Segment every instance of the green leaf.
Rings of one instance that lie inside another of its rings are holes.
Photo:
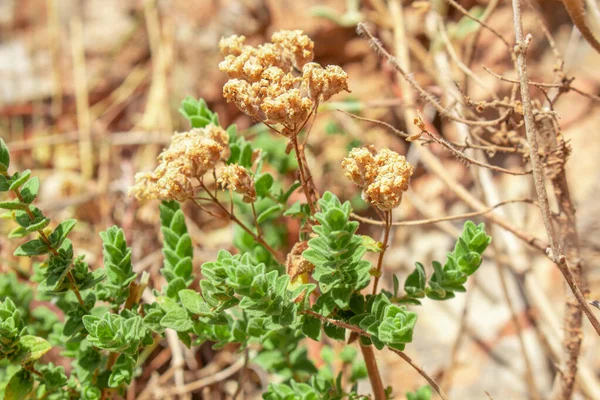
[[[423,297],[425,293],[424,292],[426,285],[426,277],[423,265],[420,262],[415,263],[416,268],[407,278],[405,282],[404,288],[407,294],[413,297]]]
[[[8,169],[10,165],[10,153],[8,148],[5,142],[1,137],[0,139],[0,174],[3,173],[7,172]]]
[[[29,233],[26,229],[21,226],[19,226],[10,231],[8,235],[8,237],[9,239],[14,238],[21,238],[27,236]]]
[[[326,334],[326,335],[332,339],[341,341],[345,340],[345,337],[346,329],[343,328],[330,323],[325,323],[323,327]]]
[[[269,194],[269,190],[272,186],[274,182],[274,179],[270,173],[264,173],[257,177],[255,181],[255,188],[256,192],[259,197],[264,197]]]
[[[180,236],[176,249],[175,250],[175,251],[179,257],[183,258],[191,254],[192,252],[192,242],[190,237],[188,234],[184,234]]]
[[[382,251],[383,251],[383,243],[380,242],[375,240],[371,237],[367,235],[361,235],[362,241],[362,246],[364,246],[368,252],[373,252],[378,253]]]
[[[26,335],[21,337],[19,342],[21,347],[20,353],[18,357],[21,363],[29,363],[38,360],[51,349],[52,346],[44,339],[40,337],[30,335]]]
[[[50,235],[49,238],[50,241],[54,247],[60,247],[65,239],[74,227],[76,224],[77,220],[73,219],[69,219],[60,223]]]
[[[34,177],[34,178],[28,181],[22,186],[21,191],[22,198],[25,203],[31,204],[36,197],[40,186],[40,182],[38,177]]]
[[[55,366],[51,363],[48,365],[46,365],[40,368],[40,372],[42,373],[45,385],[47,390],[50,391],[58,389],[66,385],[68,380],[63,366]]]
[[[10,177],[6,176],[1,173],[0,174],[0,192],[5,192],[9,190],[10,184]],[[2,167],[0,164],[0,171]]]
[[[297,181],[289,187],[287,191],[280,196],[278,200],[283,204],[286,204],[289,198],[293,193],[293,192],[301,186],[300,182]]]
[[[130,384],[133,377],[133,369],[135,366],[135,360],[131,357],[125,354],[121,354],[117,359],[111,370],[111,373],[108,382],[109,387],[113,388],[118,387],[122,384]]]
[[[45,254],[49,252],[50,250],[46,244],[42,240],[38,239],[34,239],[22,245],[13,252],[14,256],[36,256]]]
[[[394,297],[398,297],[399,284],[399,280],[397,276],[394,273],[393,278],[393,295]]]
[[[38,232],[43,230],[45,228],[50,224],[50,219],[46,218],[44,218],[38,222],[30,224],[27,228],[25,228],[28,233]]]
[[[190,123],[193,128],[203,128],[210,124],[211,122],[208,118],[201,116],[194,115],[196,116],[191,116],[189,119]]]
[[[4,391],[4,400],[22,400],[26,398],[33,390],[34,379],[31,373],[23,369],[21,369],[11,377]]]
[[[16,200],[0,202],[0,209],[15,210],[26,210],[28,209],[28,205],[24,203],[21,203],[18,199],[14,199]]]
[[[279,204],[270,207],[263,212],[257,217],[257,221],[259,224],[264,222],[265,221],[274,214],[278,212],[283,209],[283,205]]]
[[[182,210],[177,210],[174,214],[171,223],[170,227],[176,234],[181,235],[187,233],[187,229],[185,221],[185,217]]]
[[[165,294],[166,293],[168,297],[175,298],[177,297],[179,291],[184,289],[187,287],[184,280],[182,278],[178,277],[168,282]]]
[[[172,329],[178,332],[185,332],[190,330],[193,328],[193,324],[186,311],[182,309],[176,309],[166,313],[166,315],[161,319],[160,324],[163,327]]]
[[[430,400],[432,395],[432,391],[430,387],[427,385],[420,387],[416,392],[412,393],[408,392],[406,395],[407,400]]]
[[[210,308],[199,293],[193,290],[187,289],[183,289],[178,292],[178,294],[182,304],[190,313],[203,316],[212,314]]]
[[[9,188],[9,190],[14,191],[18,190],[29,178],[31,174],[31,170],[25,170],[18,178],[14,180]]]
[[[317,318],[307,315],[305,315],[301,330],[303,334],[312,339],[318,341],[320,336],[321,330],[321,321]]]

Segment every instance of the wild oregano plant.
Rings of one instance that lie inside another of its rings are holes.
[[[375,399],[391,398],[392,393],[383,386],[372,347],[402,352],[412,339],[417,320],[416,306],[425,299],[446,300],[465,290],[465,282],[482,264],[482,255],[491,239],[481,226],[468,221],[444,264],[434,261],[429,279],[424,266],[418,262],[401,287],[399,278],[393,275],[393,291],[378,288],[389,243],[393,209],[399,206],[414,169],[402,156],[388,149],[377,150],[372,146],[353,149],[342,164],[343,173],[362,189],[362,197],[383,220],[384,242],[358,234],[359,222],[353,219],[351,205],[330,192],[320,193],[303,152],[318,105],[341,91],[348,90],[346,73],[337,66],[322,67],[312,61],[313,42],[299,31],[284,31],[274,34],[271,43],[256,47],[245,45],[241,35],[222,40],[220,46],[225,58],[219,67],[230,76],[223,95],[251,117],[263,123],[278,136],[263,140],[248,140],[232,125],[225,130],[203,100],[184,99],[179,112],[190,122],[191,131],[173,134],[171,145],[160,154],[155,171],[138,174],[130,193],[141,201],[159,199],[164,262],[160,271],[166,282],[159,290],[149,288],[149,275],[134,273],[132,254],[122,229],[114,226],[101,233],[103,267],[88,265],[83,256],[78,256],[69,237],[77,221],[52,222],[34,203],[41,182],[28,171],[10,172],[10,152],[0,138],[0,192],[9,192],[8,200],[0,202],[0,207],[8,211],[2,217],[15,222],[9,238],[26,239],[14,252],[14,256],[35,257],[34,287],[21,285],[14,274],[6,275],[0,283],[0,387],[5,399],[104,399],[122,396],[144,367],[145,355],[171,329],[188,349],[209,341],[215,349],[235,344],[240,352],[254,351],[253,361],[276,378],[264,389],[264,400],[370,398],[370,393],[358,393],[357,381],[369,377]],[[229,218],[235,225],[233,242],[239,253],[220,250],[215,260],[202,264],[199,283],[194,285],[193,244],[181,205],[190,203],[214,218]],[[71,360],[69,369],[46,362],[44,356],[53,347],[61,348],[61,356]],[[304,345],[308,339],[320,342],[323,368],[317,368]],[[291,244],[283,218],[298,219],[302,228],[296,241]],[[64,320],[43,306],[30,310],[33,297],[55,304],[64,316]],[[407,395],[409,399],[429,400],[432,391],[427,386]],[[337,357],[331,346],[331,340],[348,343]],[[351,343],[358,339],[365,362],[357,358]],[[300,190],[305,199],[289,204],[291,196]],[[295,167],[298,180],[291,183],[286,177]],[[154,302],[141,300],[145,290],[151,291]],[[334,370],[340,363],[348,368]]]

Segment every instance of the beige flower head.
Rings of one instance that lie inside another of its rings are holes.
[[[211,124],[204,128],[197,128],[187,132],[176,133],[172,136],[170,146],[161,152],[158,158],[159,164],[153,172],[147,173],[138,173],[135,178],[135,184],[128,192],[139,200],[147,200],[152,199],[184,201],[192,197],[194,191],[192,183],[194,179],[200,179],[208,172],[214,169],[220,160],[226,160],[229,156],[229,150],[228,145],[229,137],[226,131],[221,128]]]
[[[363,189],[362,195],[364,200],[383,211],[388,211],[399,206],[403,194],[408,188],[409,181],[415,168],[406,161],[404,156],[386,148],[376,152],[373,147],[353,148],[348,157],[344,158],[342,165],[346,176]]]
[[[228,74],[229,80],[223,87],[223,94],[226,100],[235,104],[240,110],[254,119],[273,126],[284,126],[279,131],[285,136],[292,136],[299,132],[319,103],[328,100],[331,96],[344,90],[348,91],[347,75],[339,66],[330,66],[323,68],[318,64],[312,62],[314,55],[314,43],[301,30],[275,32],[272,36],[271,42],[255,47],[244,44],[245,37],[235,36],[220,40],[220,49],[225,58],[219,65],[220,69]]]
[[[253,178],[245,168],[237,164],[231,164],[224,167],[218,179],[218,183],[221,188],[227,190],[231,190],[243,196],[243,201],[247,203],[253,203],[256,199],[256,192]]]

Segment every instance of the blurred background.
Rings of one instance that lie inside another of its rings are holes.
[[[185,95],[205,99],[225,127],[233,123],[267,147],[279,141],[223,100],[221,89],[227,78],[219,69],[218,39],[233,34],[244,34],[253,45],[267,41],[279,29],[302,29],[314,40],[317,63],[341,65],[348,73],[351,93],[339,95],[321,109],[311,133],[307,156],[318,186],[353,201],[356,211],[374,218],[350,182],[342,178],[340,163],[350,148],[363,144],[387,146],[406,155],[418,168],[396,220],[411,220],[464,213],[471,210],[437,176],[424,168],[412,146],[378,125],[357,120],[337,110],[341,109],[404,129],[413,122],[404,120],[402,109],[416,105],[403,103],[400,77],[355,33],[356,22],[368,21],[387,48],[394,49],[394,31],[388,8],[393,3],[402,6],[412,74],[429,92],[442,97],[446,89],[439,82],[437,54],[444,53],[450,78],[462,76],[446,47],[434,38],[428,17],[432,6],[439,7],[452,48],[462,57],[468,41],[479,35],[470,66],[475,74],[502,99],[513,86],[484,71],[483,66],[503,76],[516,78],[508,53],[497,38],[444,2],[357,0],[0,0],[0,134],[11,150],[15,169],[31,169],[42,181],[39,207],[55,220],[78,218],[74,244],[92,266],[101,263],[101,243],[97,234],[115,223],[124,229],[133,252],[135,271],[149,271],[153,287],[160,288],[163,282],[158,272],[162,262],[157,203],[139,204],[126,194],[136,172],[150,170],[174,131],[187,130],[187,123],[176,110]],[[548,259],[519,241],[505,237],[509,250],[491,251],[466,293],[444,303],[428,300],[420,309],[414,341],[405,352],[434,377],[454,399],[517,399],[536,398],[527,385],[519,330],[532,365],[535,386],[543,399],[549,395],[561,356],[562,318],[565,293],[562,276]],[[561,2],[552,0],[539,0],[524,9],[525,30],[534,36],[528,55],[531,81],[554,82],[558,50],[565,59],[564,69],[577,87],[594,96],[588,98],[569,91],[554,104],[562,131],[573,151],[566,170],[575,204],[591,298],[600,298],[600,146],[598,102],[600,57],[579,36]],[[391,272],[403,279],[419,260],[429,267],[432,260],[443,260],[463,222],[459,221],[394,228],[392,246],[386,258],[384,287],[391,288]],[[213,259],[220,248],[232,249],[230,224],[186,208],[195,249],[194,267]],[[577,399],[600,399],[600,342],[585,319]],[[236,360],[235,349],[212,350],[205,344],[194,354],[186,351],[187,382],[224,370]],[[379,356],[384,383],[391,384],[398,399],[426,382],[396,355],[383,350]],[[135,398],[148,386],[156,398],[168,398],[172,382],[155,383],[171,362],[168,345],[160,345],[127,397]],[[468,167],[439,145],[429,146],[453,178],[480,197],[481,190],[472,165]],[[488,177],[501,199],[535,198],[531,177],[493,174]],[[537,237],[546,238],[538,208],[515,203],[502,209],[507,219]],[[3,223],[0,227],[0,274],[14,271],[25,284],[31,261],[11,257],[16,244],[4,238],[10,228]],[[497,4],[487,23],[512,42],[514,38],[510,2]],[[224,398],[236,388],[238,378],[234,374],[192,394],[196,398]],[[525,168],[521,154],[488,154],[490,163],[516,169]],[[455,129],[424,108],[424,119],[449,139],[458,137]],[[260,398],[260,366],[248,365],[255,375],[246,381],[245,398]],[[460,0],[461,6],[480,17],[490,1]],[[542,18],[556,42],[554,50],[542,34],[538,19]],[[476,101],[490,98],[474,84],[466,95]],[[507,304],[499,273],[503,273],[514,313]],[[360,230],[379,239],[380,229],[364,225]],[[532,88],[534,101],[544,101],[544,91]],[[288,221],[291,239],[296,237],[299,227]],[[490,229],[494,238],[504,232]],[[368,380],[360,389],[368,391]]]

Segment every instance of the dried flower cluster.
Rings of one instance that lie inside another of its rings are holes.
[[[194,129],[188,132],[176,133],[172,137],[170,146],[161,153],[158,158],[159,164],[153,172],[137,173],[135,179],[136,183],[130,190],[130,194],[141,200],[155,199],[184,201],[193,196],[193,178],[199,179],[209,171],[213,170],[219,161],[227,160],[230,151],[228,146],[229,136],[223,128],[209,124],[206,128]]]
[[[319,103],[342,91],[348,91],[347,74],[338,66],[328,66],[324,68],[317,63],[312,62],[314,43],[299,30],[277,32],[272,35],[271,42],[255,47],[244,44],[246,37],[237,35],[221,39],[219,44],[221,52],[225,59],[219,64],[219,68],[226,73],[230,79],[224,86],[223,93],[227,101],[235,103],[240,110],[255,119],[270,125],[279,124],[283,125],[281,133],[287,136],[297,134]]]
[[[290,277],[291,282],[295,283],[298,279],[302,283],[307,283],[309,279],[309,274],[314,270],[315,266],[303,257],[302,253],[309,248],[307,240],[296,243],[288,254],[286,260],[286,267],[287,273]]]
[[[231,190],[243,196],[243,201],[247,203],[253,203],[256,199],[256,192],[253,178],[245,168],[237,164],[231,164],[226,166],[221,172],[218,181],[220,187],[226,190]]]
[[[408,188],[409,181],[414,169],[406,160],[404,156],[386,148],[377,152],[373,146],[354,148],[342,162],[342,167],[346,176],[362,189],[363,199],[382,211],[388,211],[396,207],[400,204],[403,194]]]

